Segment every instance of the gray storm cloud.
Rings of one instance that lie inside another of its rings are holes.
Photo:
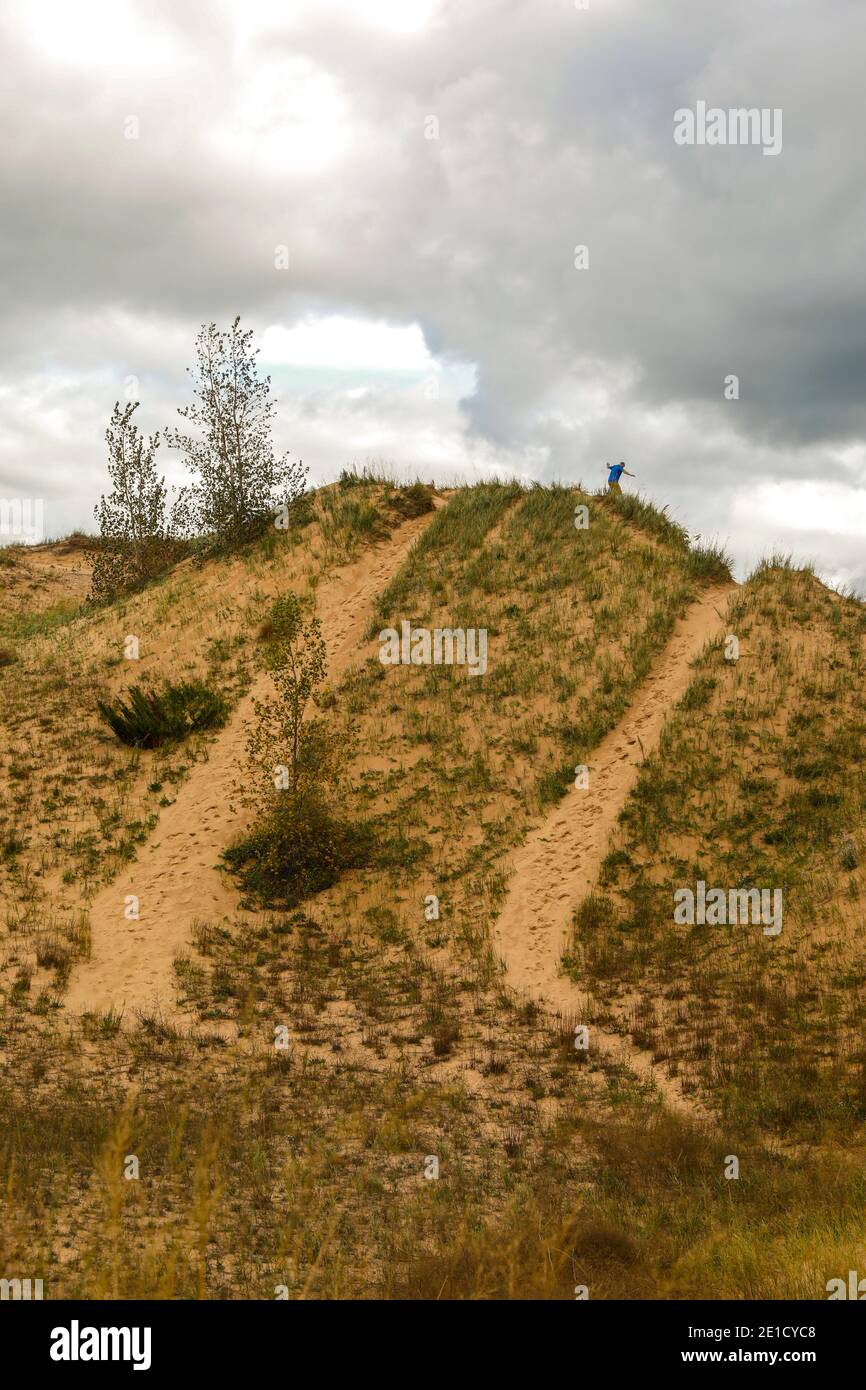
[[[97,4],[6,4],[1,21],[0,148],[6,208],[0,229],[5,331],[0,338],[0,488],[48,497],[57,528],[86,520],[103,475],[102,429],[127,376],[141,384],[143,426],[157,429],[186,398],[184,374],[198,323],[240,314],[257,329],[333,313],[421,326],[430,351],[444,362],[476,364],[477,389],[461,401],[407,397],[381,379],[360,399],[291,396],[280,415],[286,443],[322,476],[366,447],[409,469],[501,470],[600,484],[605,457],[630,459],[641,487],[705,533],[719,533],[741,557],[795,537],[788,518],[742,507],[756,477],[797,482],[831,477],[860,494],[866,471],[863,82],[866,10],[841,0],[725,4],[592,0],[585,11],[564,0],[442,0],[419,27],[401,33],[358,5]],[[702,100],[721,107],[781,108],[785,144],[775,159],[750,146],[680,146],[673,141],[674,111]],[[819,546],[818,562],[835,578],[859,578],[861,537],[854,531]],[[723,398],[727,375],[739,377],[739,400]],[[289,270],[274,269],[275,246],[288,247]],[[576,246],[587,246],[588,269],[575,269]],[[124,138],[130,116],[138,122],[138,139]]]

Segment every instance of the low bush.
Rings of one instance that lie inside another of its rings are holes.
[[[275,802],[268,814],[249,835],[228,849],[222,858],[236,875],[249,901],[261,906],[291,908],[329,887],[346,871],[367,866],[372,860],[374,848],[372,831],[369,827],[337,819],[320,798],[311,793],[295,799],[286,793],[285,805]]]
[[[429,513],[434,509],[433,490],[430,486],[417,482],[411,485],[400,488],[390,495],[388,499],[388,506],[402,518],[409,519]]]
[[[121,596],[138,592],[150,582],[161,577],[190,553],[192,548],[190,541],[170,536],[153,536],[135,542],[114,538],[93,538],[89,543],[88,552],[92,569],[89,599],[94,604],[110,603]]]
[[[180,740],[195,731],[223,726],[228,715],[228,705],[222,695],[202,681],[174,683],[166,681],[161,688],[152,690],[140,685],[131,686],[125,700],[119,699],[115,704],[98,701],[99,714],[123,743],[137,748],[154,748],[167,742]]]

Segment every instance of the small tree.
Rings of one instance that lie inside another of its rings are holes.
[[[131,419],[139,403],[131,402],[123,407],[116,401],[105,436],[108,447],[108,469],[113,491],[102,496],[93,513],[99,524],[101,541],[94,554],[90,597],[102,601],[139,587],[177,558],[179,547],[166,516],[166,491],[164,478],[157,474],[156,455],[160,442],[157,434],[145,439]]]
[[[306,796],[322,794],[334,771],[333,744],[323,720],[305,718],[310,704],[318,704],[318,692],[326,673],[326,649],[319,620],[314,616],[304,623],[302,604],[296,595],[290,593],[276,600],[271,610],[269,644],[264,661],[274,684],[276,699],[270,702],[252,701],[258,722],[248,737],[248,754],[255,773],[256,790],[251,797],[257,805],[287,799],[294,803]]]
[[[253,900],[266,905],[290,907],[334,883],[342,871],[368,863],[372,852],[372,833],[364,824],[349,824],[333,813],[328,800],[337,778],[337,735],[324,718],[309,717],[310,704],[318,704],[325,673],[325,648],[319,621],[314,616],[305,621],[302,607],[296,595],[289,594],[277,601],[272,609],[270,641],[266,661],[274,684],[275,700],[253,702],[257,721],[248,737],[247,748],[252,777],[243,790],[243,800],[258,811],[252,832],[226,852],[225,858]]]
[[[300,462],[290,462],[288,454],[276,459],[270,434],[275,407],[270,395],[270,377],[259,378],[257,361],[258,349],[252,349],[252,330],[242,331],[238,316],[228,331],[219,330],[215,324],[203,325],[196,339],[196,366],[190,370],[194,396],[193,403],[177,412],[199,432],[165,431],[169,446],[183,451],[195,480],[185,500],[185,515],[189,529],[213,535],[219,545],[235,545],[249,538],[280,511],[290,506],[304,491],[305,470]]]

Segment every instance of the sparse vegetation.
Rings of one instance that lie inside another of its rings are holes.
[[[270,1298],[279,1283],[294,1297],[572,1299],[580,1282],[597,1298],[822,1297],[827,1276],[862,1265],[864,1078],[859,918],[863,851],[862,604],[831,593],[789,564],[766,564],[737,595],[728,622],[742,643],[739,663],[708,647],[656,753],[645,761],[592,893],[579,905],[570,966],[577,977],[575,1016],[557,1020],[502,980],[491,936],[523,834],[571,789],[575,770],[618,723],[701,584],[725,579],[725,557],[690,541],[662,512],[561,487],[526,489],[508,482],[458,490],[427,519],[430,492],[355,473],[302,501],[303,519],[89,612],[53,587],[39,604],[3,607],[2,632],[18,658],[0,678],[0,713],[7,733],[0,832],[3,929],[0,1102],[5,1261],[50,1269],[49,1297]],[[227,856],[245,896],[230,914],[199,901],[175,963],[177,1008],[73,1011],[65,1001],[87,954],[96,890],[123,897],[118,874],[160,842],[163,812],[196,775],[211,778],[208,805],[248,798],[255,819]],[[672,929],[671,885],[698,878],[784,884],[786,928],[773,945],[719,928]],[[401,620],[488,628],[491,662],[483,681],[455,668],[381,665],[377,633]],[[623,1060],[573,1049],[573,1022],[582,1018],[648,1050],[706,1108],[692,1120],[675,1115]],[[222,715],[248,690],[263,665],[274,693],[251,692],[250,772],[232,789],[196,712],[214,699]],[[329,577],[353,558],[387,557],[386,537],[414,520],[419,536],[388,579],[354,605],[350,580]],[[350,618],[367,638],[327,683],[324,642]],[[122,645],[126,633],[143,633],[141,680],[127,691]],[[139,1153],[146,1181],[123,1182],[122,1158]],[[744,1181],[725,1181],[725,1155],[740,1153]],[[119,718],[130,740],[110,736],[99,706]],[[166,695],[198,684],[203,704]],[[426,1155],[438,1156],[440,1180],[424,1180]],[[589,506],[589,529],[574,529],[575,505]]]
[[[181,740],[193,732],[221,727],[225,722],[228,711],[227,703],[221,694],[200,680],[175,683],[165,681],[159,688],[149,689],[139,685],[131,686],[125,697],[112,704],[102,701],[98,702],[99,713],[120,740],[131,747],[153,749],[169,742]]]
[[[866,1119],[863,1085],[863,984],[866,968],[857,924],[859,843],[862,833],[862,766],[866,748],[866,712],[861,691],[863,606],[825,590],[807,570],[797,571],[785,560],[762,564],[739,593],[729,624],[741,641],[739,661],[729,661],[718,644],[707,650],[656,754],[648,760],[621,817],[617,859],[594,914],[581,907],[575,927],[574,971],[602,993],[606,1017],[627,1032],[635,1018],[617,1002],[627,992],[633,1002],[636,979],[653,1000],[652,1044],[747,1132],[850,1141]],[[760,885],[783,892],[784,926],[778,939],[768,939],[757,925],[676,927],[672,919],[673,889],[701,881],[739,888]]]

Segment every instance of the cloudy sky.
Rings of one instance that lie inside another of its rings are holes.
[[[104,429],[115,399],[140,398],[139,424],[147,433],[171,424],[189,395],[185,373],[200,322],[241,320],[254,329],[279,399],[278,441],[325,481],[347,464],[383,460],[400,475],[472,480],[492,475],[602,483],[604,460],[627,460],[637,486],[696,532],[726,541],[742,571],[771,549],[812,560],[831,581],[866,586],[866,142],[863,137],[866,7],[861,0],[731,0],[721,5],[682,0],[209,0],[3,0],[0,4],[3,326],[0,342],[0,498],[43,498],[50,534],[87,524],[105,479]],[[767,155],[761,143],[677,144],[674,112],[701,104],[779,112],[781,150]],[[179,480],[178,458],[163,449],[165,473]],[[738,377],[738,399],[725,398],[729,377]]]

